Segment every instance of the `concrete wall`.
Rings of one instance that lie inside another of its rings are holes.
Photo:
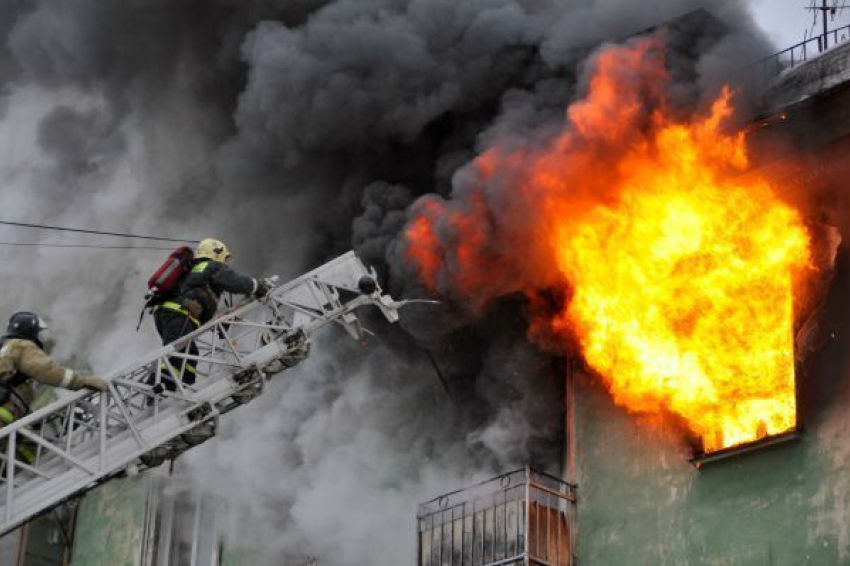
[[[826,342],[807,359],[798,376],[801,418],[804,429],[799,441],[709,465],[698,471],[687,461],[692,454],[680,431],[656,418],[634,416],[615,406],[601,386],[585,375],[577,377],[574,393],[575,451],[576,479],[579,485],[577,554],[581,565],[603,566],[720,565],[749,566],[850,565],[850,303],[844,296],[850,288],[850,253],[842,249],[820,332]]]
[[[800,65],[781,74],[765,93],[771,108],[779,109],[794,105],[814,97],[818,97],[824,92],[846,83],[850,78],[850,42],[844,42]]]

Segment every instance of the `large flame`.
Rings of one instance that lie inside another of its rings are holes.
[[[428,285],[441,291],[473,297],[515,290],[530,292],[560,280],[566,307],[546,322],[556,335],[577,340],[588,364],[601,376],[616,403],[638,413],[674,413],[701,439],[707,452],[787,431],[796,425],[793,334],[796,278],[809,263],[809,237],[798,213],[779,199],[772,182],[749,169],[743,134],[723,130],[731,112],[730,93],[725,89],[705,114],[685,120],[672,118],[662,90],[667,86],[661,56],[653,39],[626,46],[606,50],[597,58],[586,98],[569,106],[565,131],[543,146],[495,147],[475,161],[478,183],[451,201],[428,200],[418,207],[407,232],[408,250]]]
[[[795,426],[793,274],[808,261],[807,235],[796,213],[776,199],[767,183],[757,180],[742,184],[720,180],[700,155],[723,144],[715,129],[677,125],[664,126],[657,135],[661,151],[651,159],[640,151],[629,160],[632,168],[616,205],[596,207],[580,224],[561,224],[554,234],[555,258],[575,290],[561,323],[573,329],[580,341],[587,362],[603,376],[616,402],[638,412],[667,409],[681,416],[703,440],[707,451],[787,431]]]

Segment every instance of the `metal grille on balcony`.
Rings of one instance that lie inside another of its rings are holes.
[[[850,37],[850,24],[829,31],[825,34],[811,37],[801,42],[763,59],[758,62],[760,76],[758,78],[763,84],[783,71],[797,66],[826,51],[830,48],[846,42]]]
[[[418,513],[418,566],[505,566],[509,565],[542,566],[573,566],[574,560],[571,535],[575,518],[575,486],[556,478],[529,468],[525,468],[504,474],[475,486],[443,495],[420,505]]]

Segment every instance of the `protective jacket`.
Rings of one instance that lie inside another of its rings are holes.
[[[33,380],[49,385],[75,390],[87,386],[86,376],[55,363],[43,350],[40,344],[28,339],[7,336],[0,339],[0,420],[8,420],[3,418],[3,409],[11,412],[15,419],[20,418],[29,412],[29,404],[33,401],[34,394],[31,382]]]
[[[224,291],[244,295],[253,295],[257,290],[258,284],[257,280],[239,273],[220,262],[205,258],[195,260],[189,273],[185,275],[179,286],[177,296],[174,302],[191,312],[201,325],[214,318],[221,295]]]

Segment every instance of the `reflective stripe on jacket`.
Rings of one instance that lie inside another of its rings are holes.
[[[181,305],[175,302],[171,301],[166,301],[159,305],[155,308],[162,308],[174,311],[184,315],[190,319],[196,327],[200,326],[200,321],[191,314],[188,309]]]

